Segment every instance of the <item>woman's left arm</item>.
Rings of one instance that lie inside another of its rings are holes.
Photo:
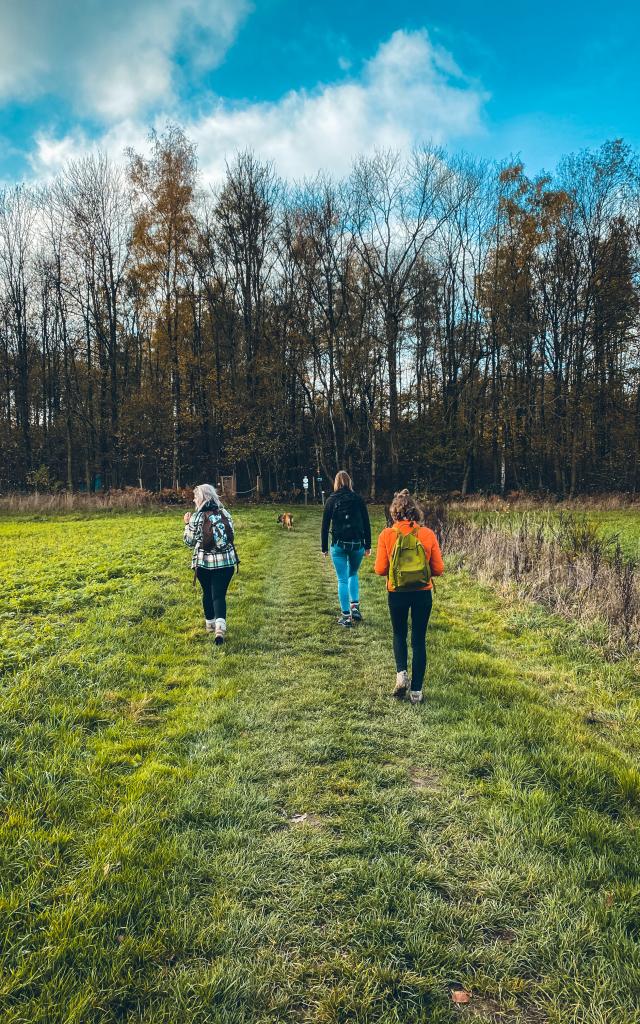
[[[444,563],[436,535],[431,531],[432,535],[431,540],[430,566],[432,576],[441,576],[444,572]]]

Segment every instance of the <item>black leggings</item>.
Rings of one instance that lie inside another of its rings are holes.
[[[226,619],[226,594],[235,570],[234,566],[210,569],[197,567],[197,576],[202,588],[203,605],[205,618],[211,620],[218,618]]]
[[[432,607],[432,590],[422,590],[418,591],[388,591],[388,602],[393,631],[393,648],[397,672],[408,669],[407,629],[409,612],[411,609],[411,636],[412,658],[411,690],[421,690],[427,665],[426,644],[426,632]]]

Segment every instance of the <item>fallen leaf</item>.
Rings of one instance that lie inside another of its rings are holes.
[[[456,1004],[468,1004],[471,1000],[472,997],[470,992],[461,987],[451,989],[451,995],[452,1001]]]
[[[292,816],[290,820],[292,824],[298,824],[304,822],[308,816],[306,812],[302,814],[297,814]]]

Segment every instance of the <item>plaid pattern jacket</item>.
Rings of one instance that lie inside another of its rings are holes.
[[[218,506],[213,502],[208,502],[191,516],[189,523],[185,525],[183,540],[188,547],[193,549],[191,568],[199,568],[216,569],[235,566],[238,561],[234,546],[230,543],[221,548],[214,547],[211,551],[204,551],[201,546],[202,538],[202,524],[205,513],[211,516],[215,541],[227,539],[222,521],[218,511]],[[233,528],[232,517],[227,509],[223,507],[223,511]]]

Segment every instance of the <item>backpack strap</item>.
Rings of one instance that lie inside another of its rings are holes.
[[[236,561],[236,573],[239,573],[240,569],[240,559],[235,546],[235,532],[230,522],[221,505],[218,505],[218,513],[225,529],[227,536],[229,545],[233,550]]]

